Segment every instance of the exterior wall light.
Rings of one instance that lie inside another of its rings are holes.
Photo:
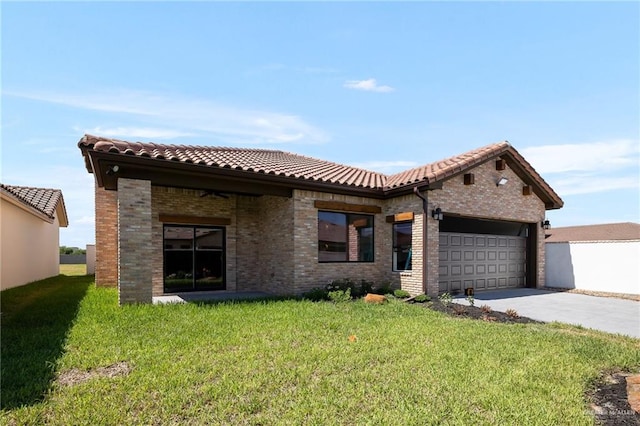
[[[433,210],[432,211],[432,217],[436,220],[443,220],[443,214],[441,208],[440,209],[439,207]]]
[[[550,221],[547,219],[545,219],[545,220],[541,222],[541,227],[546,230],[550,229],[551,225],[550,226]]]
[[[509,180],[505,177],[501,177],[496,183],[496,186],[501,186],[505,185],[508,181]]]
[[[110,165],[106,171],[107,176],[108,175],[111,175],[116,174],[119,170],[119,166],[117,165],[112,165],[111,167]]]

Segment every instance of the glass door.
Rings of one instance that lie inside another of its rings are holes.
[[[203,290],[225,290],[225,229],[220,227],[166,225],[164,229],[164,293]]]

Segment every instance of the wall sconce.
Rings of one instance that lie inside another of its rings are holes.
[[[546,220],[541,221],[541,227],[546,230],[550,229],[550,221],[548,219],[544,219]]]
[[[443,214],[441,208],[440,209],[439,207],[433,210],[432,211],[432,215],[433,219],[438,220],[443,220]]]
[[[107,168],[106,173],[108,175],[112,175],[116,174],[119,170],[119,166],[117,165],[112,165]]]
[[[505,185],[508,181],[509,180],[505,177],[501,177],[496,183],[496,186],[501,186]]]

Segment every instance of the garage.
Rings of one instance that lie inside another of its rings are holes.
[[[460,294],[471,287],[475,291],[527,287],[527,261],[529,224],[510,222],[485,221],[477,219],[449,217],[441,222],[439,238],[439,293]]]

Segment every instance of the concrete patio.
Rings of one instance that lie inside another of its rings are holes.
[[[205,291],[201,292],[193,292],[169,294],[160,296],[153,297],[153,303],[156,304],[179,303],[196,302],[203,302],[210,301],[215,302],[237,300],[248,300],[261,299],[273,297],[271,294],[263,292],[242,292],[220,291]]]

